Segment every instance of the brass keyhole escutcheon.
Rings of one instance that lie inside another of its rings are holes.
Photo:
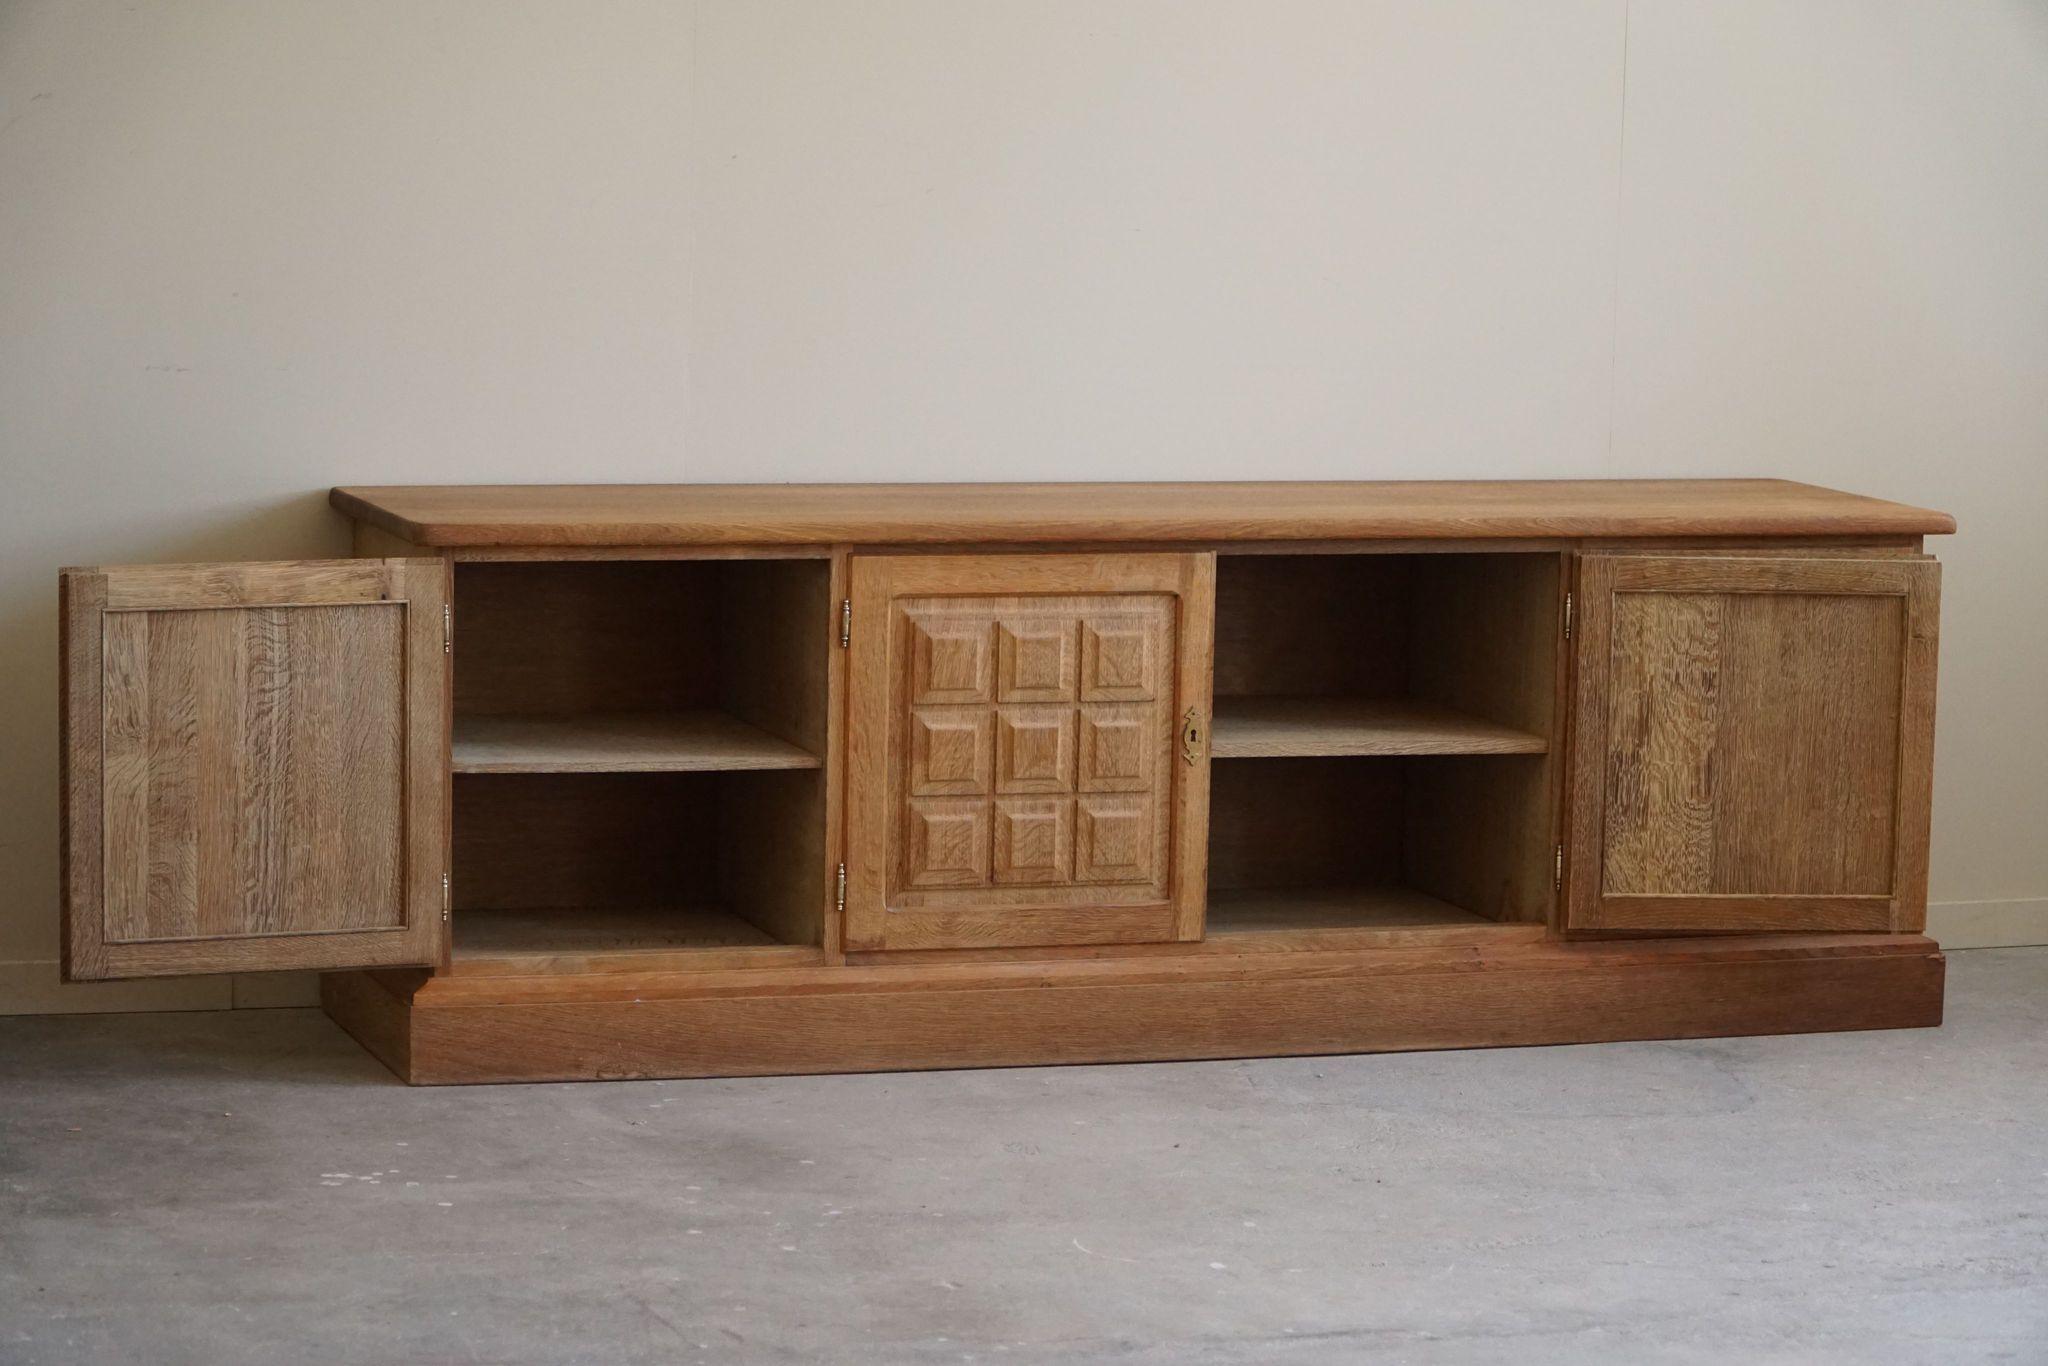
[[[1202,733],[1200,716],[1197,709],[1190,707],[1183,717],[1180,733],[1182,757],[1191,766],[1196,763],[1202,748]]]

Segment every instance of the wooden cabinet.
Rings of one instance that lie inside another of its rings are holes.
[[[1591,554],[1581,559],[1573,769],[1573,836],[1567,922],[1573,930],[1724,931],[1918,931],[1924,924],[1938,605],[1938,565],[1922,557]]]
[[[70,570],[63,574],[66,972],[73,980],[219,971],[441,963],[447,954],[443,900],[448,786],[444,566],[436,559]]]
[[[74,979],[317,967],[330,1013],[409,1081],[526,1080],[1211,1057],[1935,1024],[1943,961],[1924,924],[1938,572],[1921,539],[1953,528],[1942,514],[1772,480],[1641,483],[337,489],[362,558],[342,562],[76,570],[64,572],[66,970]]]
[[[1202,934],[1213,554],[853,557],[852,569],[846,945],[857,950],[1193,940]]]

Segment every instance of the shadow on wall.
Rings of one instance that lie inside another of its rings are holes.
[[[0,791],[0,962],[46,960],[57,952],[59,687],[58,570],[67,566],[324,558],[349,554],[348,523],[329,507],[326,487],[270,501],[245,503],[224,515],[178,518],[174,510],[138,514],[130,523],[81,528],[73,521],[53,515],[33,534],[8,545],[0,559],[0,770],[11,778]]]

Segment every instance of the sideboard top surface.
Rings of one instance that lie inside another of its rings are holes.
[[[894,544],[983,543],[1016,541],[1156,542],[1704,536],[1907,536],[1953,532],[1954,520],[1943,513],[1781,479],[1682,479],[1676,480],[920,484],[482,485],[343,487],[332,490],[332,504],[350,516],[429,547]]]

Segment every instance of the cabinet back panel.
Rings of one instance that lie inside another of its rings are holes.
[[[1215,695],[1409,697],[1426,700],[1546,736],[1552,735],[1559,644],[1562,570],[1559,555],[1548,553],[1424,554],[1335,553],[1312,555],[1223,555],[1218,558]]]
[[[1215,627],[1215,696],[1401,696],[1404,692],[1410,613],[1409,580],[1413,556],[1331,554],[1327,555],[1223,555],[1218,558]]]
[[[569,917],[588,910],[717,906],[755,926],[776,943],[820,944],[826,892],[823,879],[824,779],[816,770],[706,774],[559,774],[461,775],[456,782],[453,893],[457,916],[465,909],[546,909]]]
[[[1384,885],[1401,881],[1403,759],[1233,759],[1213,765],[1210,819],[1210,886],[1221,888],[1244,888]]]
[[[457,714],[569,713],[595,711],[669,711],[718,705],[718,565],[676,562],[488,563],[458,563],[455,573],[454,697]]]
[[[708,903],[716,900],[715,871],[719,774],[517,774],[456,777],[452,888],[456,908],[621,907]]]

